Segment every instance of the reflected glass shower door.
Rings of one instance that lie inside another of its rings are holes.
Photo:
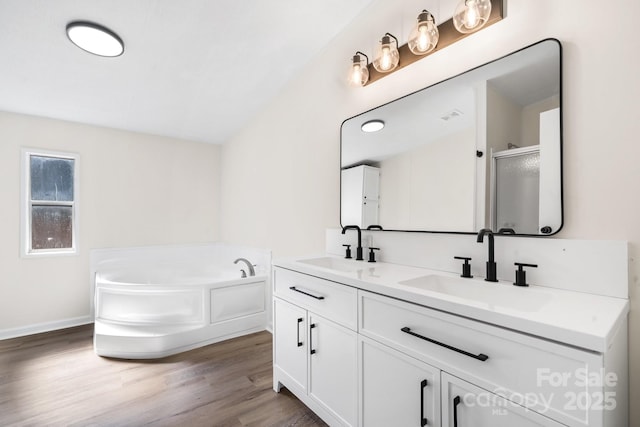
[[[498,230],[502,228],[513,228],[517,234],[539,234],[539,205],[540,183],[540,153],[539,146],[521,149],[504,151],[493,154],[494,179],[493,204],[493,229]]]

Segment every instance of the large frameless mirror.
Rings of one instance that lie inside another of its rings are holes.
[[[556,39],[547,39],[459,75],[346,120],[341,127],[341,225],[379,226],[385,230],[463,233],[473,233],[485,227],[494,230],[511,229],[518,235],[550,235],[559,232],[563,222],[562,199],[562,141],[561,44]]]

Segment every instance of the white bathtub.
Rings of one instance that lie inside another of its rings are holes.
[[[124,267],[122,262],[104,262],[95,270],[95,290],[94,294],[95,316],[94,349],[101,356],[131,359],[145,359],[160,358],[234,337],[267,329],[269,300],[268,273],[245,278],[241,278],[240,268],[245,265],[235,265],[230,261],[216,263],[222,265],[208,265],[201,262],[171,262],[165,258],[154,261],[147,258],[142,262],[132,263],[130,258]]]

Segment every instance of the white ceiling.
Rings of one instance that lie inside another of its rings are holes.
[[[293,77],[372,0],[325,0],[318,2],[289,0],[0,0],[0,110],[41,116],[209,143],[224,143],[239,130],[278,93],[287,82]],[[74,20],[88,20],[104,25],[117,33],[125,42],[125,54],[116,58],[104,58],[89,54],[70,43],[65,34],[65,25]]]

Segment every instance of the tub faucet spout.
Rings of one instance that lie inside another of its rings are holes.
[[[239,258],[234,261],[234,264],[236,264],[241,261],[245,263],[246,263],[247,266],[249,271],[249,275],[251,276],[255,276],[255,271],[254,266],[251,262],[244,258]]]

